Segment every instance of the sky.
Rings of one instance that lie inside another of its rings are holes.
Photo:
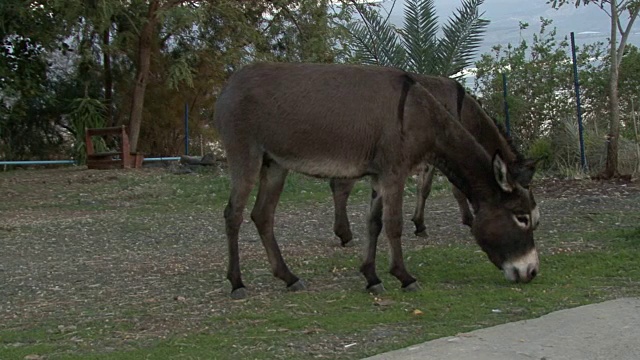
[[[553,24],[558,30],[558,38],[569,35],[571,31],[575,32],[576,45],[601,41],[608,42],[610,27],[610,23],[608,15],[595,5],[582,6],[576,9],[573,5],[566,5],[559,10],[555,10],[543,0],[486,0],[481,7],[485,18],[491,21],[480,49],[480,53],[489,52],[492,46],[498,44],[518,43],[523,38],[529,42],[532,38],[532,34],[539,31],[540,25],[540,17],[548,18],[553,20]],[[440,24],[444,23],[460,4],[461,0],[435,0],[436,10],[440,18]],[[404,0],[398,0],[390,18],[392,22],[401,25],[403,17]],[[640,47],[640,20],[636,20],[628,42]],[[529,28],[521,34],[518,27],[520,21],[529,23]],[[384,3],[390,4],[391,0]]]

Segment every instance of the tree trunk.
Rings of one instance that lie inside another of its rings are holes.
[[[143,108],[148,75],[150,70],[150,63],[153,33],[156,26],[159,6],[159,0],[150,1],[147,19],[140,32],[138,48],[136,77],[132,97],[129,128],[130,148],[132,152],[137,151],[138,142],[142,120]]]
[[[618,63],[616,46],[617,42],[616,36],[618,31],[617,26],[618,19],[617,0],[611,0],[611,33],[610,58],[611,56],[609,106],[610,113],[609,124],[609,133],[607,136],[606,165],[604,171],[600,174],[600,178],[608,179],[619,175],[618,166],[619,123],[620,123],[619,103],[618,88]]]
[[[632,119],[634,127],[636,151],[636,166],[634,172],[634,176],[640,169],[640,144],[638,140],[639,139],[638,134],[638,128],[636,118],[635,108],[634,105],[633,98],[634,97],[630,98],[631,106]]]
[[[103,33],[103,53],[104,75],[104,97],[105,101],[106,111],[107,126],[111,127],[115,126],[115,120],[113,116],[113,80],[111,64],[111,57],[108,48],[110,41],[110,32],[109,28],[106,28]]]

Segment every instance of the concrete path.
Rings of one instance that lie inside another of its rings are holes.
[[[536,319],[515,322],[435,340],[407,348],[378,355],[367,359],[374,360],[455,360],[459,359],[470,360],[584,360],[640,360],[640,299],[634,298],[621,299],[554,312]]]

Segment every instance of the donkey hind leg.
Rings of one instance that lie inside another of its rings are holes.
[[[355,180],[347,179],[336,179],[332,178],[330,181],[330,186],[332,193],[334,204],[334,225],[333,229],[334,233],[341,241],[341,245],[344,247],[354,246],[352,241],[353,237],[347,213],[347,202],[350,194],[355,184]]]
[[[259,189],[255,204],[251,213],[251,217],[256,227],[268,257],[273,275],[285,282],[289,290],[303,290],[305,287],[303,282],[298,279],[288,268],[284,260],[274,235],[274,213],[281,194],[288,171],[274,162],[264,162],[261,169]]]
[[[382,220],[386,235],[388,239],[390,247],[391,259],[390,273],[397,278],[401,282],[403,291],[414,291],[418,289],[418,285],[415,278],[409,274],[405,267],[402,250],[401,239],[403,225],[402,208],[404,181],[396,179],[389,179],[391,180],[380,185],[382,195],[383,209]]]
[[[377,180],[373,177],[371,180],[372,190],[369,214],[367,220],[368,240],[365,248],[364,261],[360,268],[361,272],[367,281],[367,291],[374,294],[381,294],[385,290],[379,278],[376,273],[375,261],[376,259],[377,241],[382,229],[382,197],[379,191]]]
[[[416,228],[415,235],[422,237],[427,237],[426,228],[424,221],[424,209],[426,200],[430,194],[433,180],[435,167],[431,165],[426,165],[424,169],[420,169],[418,176],[417,189],[417,200],[412,221]]]
[[[452,192],[458,204],[460,211],[462,219],[462,223],[467,226],[471,227],[473,223],[474,216],[470,209],[469,203],[466,197],[459,189],[454,186],[452,189]]]
[[[256,181],[262,160],[261,155],[233,161],[229,158],[231,182],[231,186],[229,202],[224,211],[227,240],[228,244],[229,258],[227,277],[232,286],[231,298],[236,299],[241,299],[246,297],[246,290],[241,278],[241,274],[239,260],[239,253],[238,238],[239,230],[243,220],[243,212],[249,197],[251,191]]]

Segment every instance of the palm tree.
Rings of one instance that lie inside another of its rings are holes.
[[[440,75],[450,77],[461,77],[461,71],[470,65],[490,21],[482,18],[484,14],[478,11],[484,0],[462,0],[461,6],[449,17],[448,21],[442,28],[442,36],[438,37],[439,31],[438,18],[436,14],[433,0],[405,0],[404,25],[401,29],[389,23],[389,18],[383,18],[379,12],[365,6],[354,3],[362,21],[350,24],[348,28],[353,38],[353,44],[356,57],[363,64],[390,66],[421,74]]]

